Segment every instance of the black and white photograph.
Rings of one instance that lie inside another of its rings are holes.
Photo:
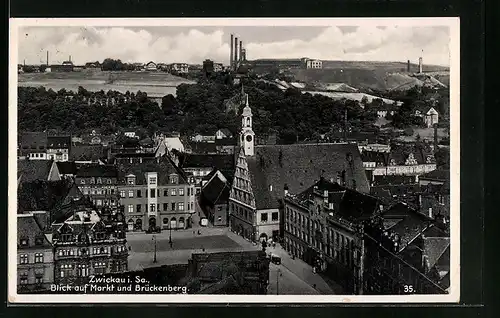
[[[460,129],[459,18],[298,19],[10,19],[9,112],[9,192],[8,239],[9,301],[14,302],[153,302],[186,303],[221,302],[339,303],[346,302],[458,302],[460,298]]]

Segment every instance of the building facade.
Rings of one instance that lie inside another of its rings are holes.
[[[57,221],[52,224],[52,240],[54,248],[54,281],[58,284],[85,283],[89,281],[90,276],[96,276],[110,273],[128,271],[128,249],[126,245],[125,222],[124,214],[118,213],[108,216],[100,214],[91,208],[76,205],[71,207],[72,215],[63,221]]]
[[[194,185],[190,184],[185,173],[168,158],[163,158],[163,162],[156,164],[138,164],[120,168],[120,178],[118,188],[120,207],[124,213],[127,220],[127,230],[132,231],[139,231],[152,230],[157,228],[164,229],[184,229],[191,227],[193,215],[195,211],[195,190]]]
[[[117,207],[119,198],[117,189],[118,181],[118,174],[117,170],[114,166],[93,164],[94,165],[87,165],[82,167],[77,171],[75,179],[76,184],[83,194],[89,196],[97,207],[109,206],[110,207]]]
[[[44,231],[44,223],[39,221],[40,213],[29,213],[25,214],[18,214],[17,219],[17,257],[18,261],[17,266],[17,287],[18,293],[27,293],[50,290],[50,285],[54,282],[54,257],[52,245]],[[43,215],[40,217],[44,218],[47,216]]]
[[[47,139],[47,158],[51,160],[58,161],[68,161],[69,159],[71,144],[71,136],[48,136]]]
[[[307,60],[306,63],[306,68],[309,69],[322,69],[322,61],[320,60]]]

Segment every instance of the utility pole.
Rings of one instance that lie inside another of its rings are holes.
[[[276,282],[277,288],[276,295],[280,294],[279,293],[279,277],[281,272],[279,268],[278,267],[277,272]]]
[[[156,235],[153,235],[154,245],[154,256],[153,263],[157,263],[157,250],[156,239]]]

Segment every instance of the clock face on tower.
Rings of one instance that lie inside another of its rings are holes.
[[[251,142],[252,140],[252,136],[251,135],[247,135],[246,138],[247,142]]]

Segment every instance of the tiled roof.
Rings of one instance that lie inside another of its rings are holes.
[[[113,178],[114,177],[118,177],[118,172],[115,166],[109,165],[90,164],[88,165],[84,165],[79,168],[76,174],[77,177],[109,177]]]
[[[131,164],[125,163],[120,164],[117,166],[118,172],[119,182],[126,183],[125,176],[132,174],[136,176],[136,184],[146,184],[145,173],[148,172],[157,172],[158,180],[157,179],[158,185],[165,185],[169,184],[169,176],[176,173],[179,177],[179,184],[184,184],[188,183],[186,174],[181,168],[177,167],[173,161],[167,156],[165,156],[156,161]]]
[[[222,172],[225,177],[231,182],[234,175],[235,167],[234,156],[230,155],[194,154],[185,154],[179,158],[179,166],[183,168],[211,168],[216,169]]]
[[[41,150],[45,151],[47,147],[47,132],[21,132],[18,136],[18,145],[21,151],[28,151]]]
[[[444,170],[438,169],[440,170],[435,170],[424,174],[419,177],[419,180],[425,179],[428,180],[435,180],[444,182],[450,179],[450,171],[448,170]]]
[[[432,269],[450,246],[450,241],[449,237],[424,237],[424,255],[427,256],[428,269]],[[449,265],[449,254],[448,256],[448,267]]]
[[[388,164],[387,163],[388,154],[386,153],[371,151],[363,151],[361,154],[362,161],[365,162],[374,162],[378,164],[384,165]]]
[[[388,159],[389,164],[393,159],[397,165],[405,165],[406,161],[411,153],[414,157],[414,158],[418,164],[426,164],[428,156],[431,161],[431,163],[435,163],[435,158],[430,149],[426,149],[422,146],[406,145],[398,145],[391,148]]]
[[[395,185],[403,185],[416,184],[414,176],[392,175],[378,175],[374,176],[373,186]]]
[[[23,213],[33,211],[51,211],[59,204],[69,197],[73,197],[76,198],[82,196],[77,187],[72,182],[64,180],[59,181],[35,181],[22,184],[18,189],[18,212]]]
[[[202,154],[215,154],[217,153],[216,144],[215,142],[210,143],[206,142],[191,142],[190,145],[191,150],[193,153]]]
[[[222,131],[221,132],[227,136],[231,136],[233,135],[231,131],[230,130],[226,128],[223,128],[218,130]]]
[[[208,203],[212,206],[218,204],[227,203],[229,198],[230,190],[230,186],[219,177],[216,173],[211,180],[204,186],[201,192],[203,197],[206,201]]]
[[[49,160],[34,160],[24,159],[22,160],[18,160],[18,168],[17,166],[18,177],[21,177],[21,182],[30,182],[36,180],[43,180],[47,181],[52,167],[55,161]]]
[[[18,249],[20,246],[20,239],[28,239],[28,247],[32,247],[36,246],[40,248],[49,248],[52,246],[44,234],[42,227],[38,223],[35,218],[32,214],[19,214],[17,218],[17,237]],[[41,238],[43,243],[37,246],[35,243],[37,238]]]
[[[224,138],[220,139],[216,139],[215,142],[216,146],[236,146],[237,144],[237,142],[235,138]]]
[[[72,146],[70,156],[70,160],[75,161],[96,161],[107,156],[102,145],[79,145],[77,146]]]
[[[294,145],[268,145],[255,147],[255,156],[247,157],[252,187],[256,201],[257,209],[276,208],[280,205],[278,200],[283,197],[285,185],[291,194],[301,193],[322,177],[335,180],[345,169],[346,180],[350,185],[354,179],[358,191],[369,192],[368,182],[363,168],[359,150],[355,144],[296,144]],[[272,191],[269,190],[272,185]]]
[[[77,167],[75,163],[73,162],[68,161],[66,162],[56,162],[59,172],[61,175],[65,175],[69,174],[72,175],[76,174],[77,170]]]
[[[399,250],[400,251],[404,250],[410,243],[424,232],[428,228],[431,223],[430,219],[407,206],[403,204],[399,203],[389,209],[383,213],[383,219],[396,220],[401,220],[389,229],[400,237]]]
[[[48,136],[47,139],[47,148],[52,149],[61,149],[70,148],[71,146],[71,137],[69,136]]]

